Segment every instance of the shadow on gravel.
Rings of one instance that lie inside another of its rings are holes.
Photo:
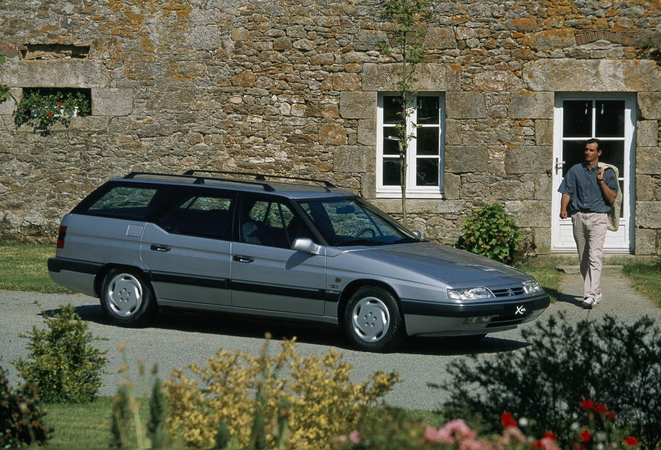
[[[326,324],[313,324],[288,320],[259,318],[229,314],[168,311],[158,315],[151,328],[214,335],[223,335],[237,337],[263,339],[268,332],[275,341],[296,337],[297,343],[336,347],[344,351],[357,351],[344,337],[337,327]],[[458,338],[433,338],[413,337],[406,339],[394,353],[436,356],[457,356],[471,354],[490,354],[516,350],[526,348],[529,344],[521,340],[499,338],[497,333],[478,340],[470,337]],[[110,327],[115,327],[103,313],[100,305],[84,305],[75,307],[76,312],[83,320]],[[50,314],[57,313],[61,309],[51,309],[43,312]],[[141,331],[136,328],[136,334]]]

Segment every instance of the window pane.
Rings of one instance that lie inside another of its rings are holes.
[[[624,120],[625,102],[621,100],[615,100],[611,101],[596,101],[596,137],[624,137]]]
[[[393,158],[384,159],[383,166],[383,185],[388,186],[400,186],[401,173],[400,172],[400,160]]]
[[[600,149],[602,149],[602,155],[600,156],[599,161],[616,166],[618,168],[620,175],[624,174],[624,141],[601,141],[600,143]]]
[[[226,198],[211,197],[203,196],[197,196],[186,199],[163,215],[159,223],[165,229],[172,233],[214,238],[227,238],[228,224],[230,218],[229,211],[231,200]]]
[[[592,137],[592,101],[587,101],[581,100],[579,101],[563,101],[563,137]]]
[[[424,159],[417,159],[416,176],[416,186],[438,186],[439,172],[439,162],[437,158],[432,159],[428,158]]]
[[[395,96],[387,96],[383,98],[384,122],[386,124],[400,123],[403,122],[403,110],[402,101],[401,97]]]
[[[563,178],[569,169],[576,164],[581,163],[584,159],[585,140],[581,140],[579,141],[567,141],[563,142],[563,159],[564,163],[563,168]]]
[[[150,206],[152,201],[158,190],[151,188],[119,186],[109,191],[95,202],[88,208],[88,213],[93,214],[97,214],[136,220],[144,220],[149,214],[152,208]]]
[[[439,128],[435,127],[417,128],[417,137],[415,141],[417,151],[417,155],[439,155]]]
[[[398,135],[395,127],[384,127],[383,130],[384,134],[383,147],[383,151],[384,155],[399,155],[399,148]]]
[[[417,124],[439,124],[439,97],[418,97],[417,106],[418,106],[417,115]]]

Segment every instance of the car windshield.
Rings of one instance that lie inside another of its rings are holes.
[[[398,225],[384,213],[374,207],[363,202],[356,198],[336,198],[338,199],[302,201],[298,203],[330,246],[371,245],[371,246],[415,242],[419,240],[409,231]]]

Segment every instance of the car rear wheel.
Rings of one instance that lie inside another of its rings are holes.
[[[111,269],[104,279],[101,294],[101,304],[105,314],[115,323],[119,325],[137,327],[146,325],[155,313],[155,303],[150,285],[144,281],[142,277],[134,272],[123,269]]]
[[[359,349],[376,352],[383,352],[391,350],[403,339],[403,322],[399,307],[395,299],[390,292],[382,288],[374,286],[368,286],[358,289],[348,302],[345,312],[344,324],[347,336]]]

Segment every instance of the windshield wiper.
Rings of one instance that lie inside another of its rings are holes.
[[[337,245],[340,246],[345,246],[360,245],[375,246],[382,245],[386,245],[386,243],[375,241],[364,239],[360,239],[356,240],[352,240],[344,242],[340,244]]]

